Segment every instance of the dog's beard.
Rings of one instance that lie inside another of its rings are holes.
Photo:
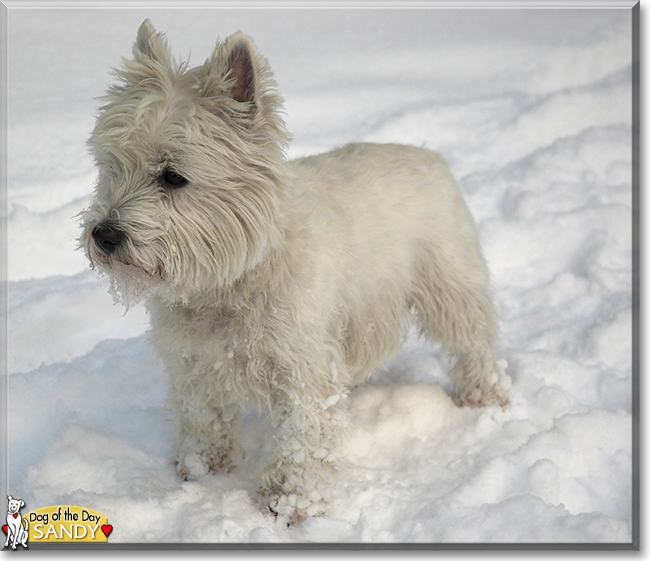
[[[118,250],[114,255],[108,256],[98,249],[91,238],[86,245],[86,252],[92,268],[98,268],[101,275],[106,276],[109,282],[109,291],[115,303],[123,304],[127,312],[143,299],[166,292],[169,288],[166,278],[165,268],[162,263],[153,260],[138,258],[131,252],[127,250]]]
[[[102,270],[106,275],[109,281],[109,292],[113,298],[114,302],[122,304],[127,311],[136,305],[144,298],[148,298],[165,290],[164,281],[159,275],[150,274],[142,268],[118,262],[113,262],[109,268],[104,266]]]

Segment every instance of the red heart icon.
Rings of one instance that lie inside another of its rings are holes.
[[[101,528],[107,538],[112,531],[113,527],[112,525],[102,525]]]
[[[7,534],[8,532],[8,527],[7,525],[3,525],[2,530],[3,528],[4,533]]]
[[[14,519],[15,518],[19,517],[18,516],[17,512],[16,514],[13,514]]]

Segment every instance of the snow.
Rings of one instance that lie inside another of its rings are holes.
[[[8,489],[31,509],[58,504],[77,504],[105,514],[114,528],[109,542],[289,542],[457,543],[526,542],[630,543],[632,528],[632,381],[631,10],[622,4],[620,9],[385,10],[369,9],[142,10],[138,9],[11,9],[8,21],[9,88],[8,161]],[[502,323],[501,354],[513,383],[510,408],[459,409],[451,402],[447,362],[440,348],[418,340],[414,332],[393,362],[368,385],[351,392],[352,422],[343,448],[347,469],[328,514],[289,529],[259,511],[256,490],[272,444],[265,418],[247,412],[242,432],[248,459],[236,472],[181,483],[172,464],[173,416],[166,401],[168,377],[146,343],[147,316],[142,305],[124,313],[77,249],[78,213],[88,204],[95,174],[85,145],[101,95],[111,80],[107,69],[129,53],[138,26],[147,17],[168,36],[176,55],[202,63],[216,39],[242,28],[270,60],[286,102],[287,123],[294,136],[290,156],[312,153],[351,141],[398,142],[427,146],[445,155],[476,218]]]

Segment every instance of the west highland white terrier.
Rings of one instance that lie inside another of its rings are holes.
[[[426,337],[441,342],[454,358],[455,403],[472,406],[508,403],[508,378],[494,356],[498,328],[475,224],[442,157],[428,150],[394,144],[351,144],[325,154],[287,161],[284,155],[289,139],[281,114],[283,103],[267,63],[248,37],[238,32],[218,45],[203,65],[193,68],[174,60],[164,38],[145,20],[138,32],[131,59],[115,72],[120,82],[109,89],[89,142],[99,172],[93,202],[83,214],[81,243],[92,263],[108,274],[113,291],[128,307],[144,296],[151,321],[151,340],[172,376],[172,401],[177,417],[177,468],[182,477],[195,478],[232,469],[243,454],[237,436],[241,403],[270,407],[278,452],[264,472],[261,492],[267,509],[295,521],[323,512],[341,459],[337,450],[347,422],[349,389],[368,380],[378,367],[395,355],[412,319]]]

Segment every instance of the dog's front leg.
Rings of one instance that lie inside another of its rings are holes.
[[[177,468],[180,475],[186,479],[196,479],[212,472],[230,472],[244,456],[243,448],[237,443],[236,435],[241,413],[233,407],[225,409],[219,408],[212,408],[205,411],[197,418],[196,411],[179,412],[177,419]]]
[[[332,370],[336,374],[337,366],[331,362],[321,374],[311,371],[308,378],[298,375],[284,377],[277,386],[273,399],[273,416],[275,420],[278,458],[267,467],[263,475],[264,486],[262,494],[267,498],[269,511],[287,518],[288,522],[298,523],[310,516],[321,514],[330,496],[340,462],[339,451],[341,438],[348,421],[347,389],[332,380]]]
[[[26,548],[28,547],[26,541],[27,543],[28,534],[27,529],[24,527],[22,519],[21,522],[18,528],[19,532],[19,536],[18,540],[19,544]]]
[[[18,528],[14,527],[11,532],[12,536],[11,544],[11,548],[15,550],[17,545],[18,532]]]
[[[202,392],[193,384],[178,384],[172,401],[177,414],[176,426],[177,466],[179,474],[186,479],[197,479],[211,472],[230,472],[246,454],[238,442],[238,430],[241,414],[239,405],[223,406],[215,400],[206,399],[205,387]]]

